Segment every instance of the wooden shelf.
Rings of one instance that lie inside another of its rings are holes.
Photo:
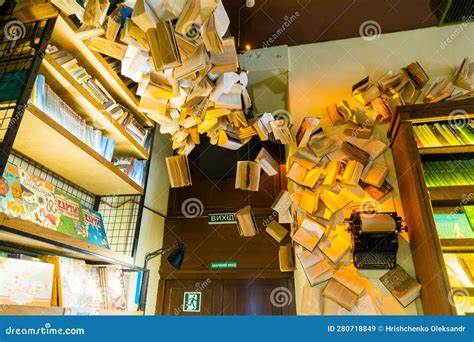
[[[87,123],[93,126],[94,128],[103,130],[106,137],[116,140],[116,152],[120,155],[133,156],[142,159],[148,159],[149,155],[147,151],[107,112],[87,90],[83,87],[49,55],[45,55],[40,72],[44,74],[46,78],[46,82],[53,90],[62,99],[78,114],[85,119]]]
[[[5,245],[9,247],[17,246],[26,251],[39,251],[43,254],[50,254],[59,255],[81,259],[97,263],[103,263],[119,265],[132,269],[138,269],[133,263],[133,258],[90,243],[51,229],[46,228],[32,222],[15,218],[0,212],[0,241]]]
[[[453,293],[459,295],[463,294],[467,294],[471,297],[474,297],[474,288],[472,287],[453,287],[452,289]]]
[[[432,203],[436,205],[453,205],[470,204],[474,203],[474,196],[471,195],[474,193],[474,185],[468,185],[464,186],[456,186],[434,187],[429,187],[428,189]],[[461,203],[462,201],[467,203]]]
[[[418,150],[421,155],[434,154],[445,154],[466,153],[474,153],[474,145],[462,145],[458,146],[453,146],[431,147],[427,147],[419,148]]]
[[[69,18],[60,15],[57,20],[51,37],[52,43],[69,52],[78,60],[80,65],[84,67],[90,73],[92,77],[96,78],[104,85],[114,98],[126,107],[130,109],[140,122],[146,126],[152,126],[153,122],[144,114],[138,111],[138,100],[135,96],[125,85],[100,54],[89,49],[85,43],[77,38],[75,32],[76,28]]]
[[[473,252],[474,250],[474,239],[464,238],[440,238],[440,242],[443,252]]]
[[[12,148],[17,151],[77,185],[96,195],[110,195],[143,194],[143,188],[93,149],[63,127],[53,119],[32,105],[28,105]]]
[[[444,101],[436,103],[425,103],[401,106],[397,106],[397,112],[402,121],[408,121],[414,123],[420,123],[442,121],[452,119],[453,110],[458,112],[463,118],[474,118],[474,98],[467,98],[467,99],[448,101]]]
[[[35,306],[13,305],[4,305],[0,304],[0,316],[4,316],[8,315],[15,316],[27,316],[31,315],[42,316],[59,316],[64,315],[65,308],[63,307],[49,306],[51,307],[43,306]],[[144,314],[143,311],[112,310],[103,309],[99,309],[99,315],[116,315],[141,316]]]

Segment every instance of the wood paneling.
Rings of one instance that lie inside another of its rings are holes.
[[[223,305],[222,314],[227,315],[295,315],[293,281],[286,279],[230,279],[228,280],[223,280]],[[277,288],[286,288],[289,292],[277,299],[278,292],[271,292]],[[287,299],[290,305],[284,305],[280,307],[279,300],[286,301]],[[278,304],[275,307],[274,303]]]
[[[165,225],[164,245],[178,239],[186,243],[187,247],[184,261],[180,270],[176,271],[166,262],[162,262],[160,272],[162,278],[184,278],[191,279],[199,277],[206,277],[215,275],[219,277],[240,277],[240,273],[246,277],[265,276],[280,277],[284,278],[289,277],[288,273],[281,273],[279,269],[278,252],[279,244],[265,232],[264,221],[269,219],[273,213],[270,209],[266,215],[260,215],[255,217],[260,230],[259,234],[253,237],[241,237],[238,232],[237,224],[209,225],[206,218],[187,219],[183,218],[167,219]],[[209,266],[211,261],[238,261],[238,270],[210,270]],[[289,242],[288,235],[282,243]]]
[[[285,174],[285,154],[284,145],[267,142],[261,143],[254,139],[247,145],[236,151],[227,150],[217,146],[210,145],[208,139],[203,137],[202,142],[189,157],[190,168],[192,176],[192,186],[170,190],[168,217],[165,221],[164,246],[178,239],[187,245],[184,261],[180,270],[175,270],[165,260],[160,267],[160,279],[156,309],[156,314],[182,314],[178,306],[182,304],[184,291],[191,291],[209,282],[211,285],[203,290],[203,310],[200,314],[286,314],[292,310],[272,307],[269,301],[269,295],[272,289],[279,286],[291,287],[293,293],[293,273],[280,273],[278,256],[279,244],[264,229],[271,220],[277,219],[277,213],[269,208],[281,189],[286,187]],[[263,145],[280,163],[280,174],[269,178],[262,170],[259,192],[254,192],[235,189],[235,168],[238,160],[254,160]],[[209,225],[207,217],[208,213],[234,213],[246,205],[251,205],[260,233],[252,237],[240,237],[236,224]],[[203,205],[200,215],[194,218],[185,218],[185,212],[181,208],[184,201],[191,198],[198,199]],[[213,262],[237,261],[238,269],[210,270],[210,263]],[[288,235],[282,243],[288,243],[290,239]]]
[[[292,46],[355,37],[360,37],[360,25],[370,19],[375,20],[380,26],[381,33],[404,31],[437,25],[437,19],[432,13],[433,9],[440,6],[440,1],[426,0],[396,1],[354,0],[334,0],[328,1],[300,0],[296,1],[280,0],[255,1],[255,6],[251,8],[245,7],[245,0],[224,0],[224,5],[230,17],[230,31],[235,37],[239,33],[240,41],[239,45],[243,50],[248,43],[253,49],[262,47],[265,42],[270,46],[287,45]]]
[[[164,293],[162,301],[163,310],[157,310],[157,314],[168,315],[290,315],[295,314],[294,292],[293,281],[289,279],[221,279],[211,278],[213,279],[181,280],[169,280],[163,281]],[[197,291],[202,293],[201,310],[199,313],[184,312],[182,309],[184,294],[185,291],[193,292]],[[276,292],[271,292],[278,288],[283,288],[288,290],[286,297],[277,298]],[[280,298],[284,303],[278,301]],[[158,309],[162,305],[157,305]]]
[[[163,311],[157,314],[170,315],[187,315],[191,316],[200,315],[217,315],[221,314],[222,308],[222,283],[220,280],[204,279],[199,280],[166,280],[164,284],[164,294]],[[197,313],[193,312],[184,312],[182,309],[184,294],[185,291],[192,292],[202,292],[201,307],[201,312]]]

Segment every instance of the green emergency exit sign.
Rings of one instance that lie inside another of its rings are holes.
[[[224,262],[211,262],[210,264],[210,268],[213,269],[235,269],[239,266],[238,265],[237,261],[226,261]]]
[[[212,225],[213,224],[233,224],[236,222],[234,213],[221,213],[217,214],[208,214],[208,224]]]

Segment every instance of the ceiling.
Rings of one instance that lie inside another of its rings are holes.
[[[376,21],[366,23],[368,31],[373,26],[378,33],[385,33],[409,30],[437,25],[438,21],[433,14],[434,5],[428,0],[255,0],[255,5],[251,8],[245,7],[245,0],[222,0],[230,18],[230,32],[236,38],[236,42],[241,49],[245,49],[246,45],[252,49],[280,45],[297,45],[355,37],[361,36],[359,31],[365,21]]]

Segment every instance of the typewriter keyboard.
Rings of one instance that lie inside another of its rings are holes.
[[[354,263],[357,268],[377,269],[394,268],[396,264],[396,256],[391,252],[372,252],[368,253],[359,253],[354,256]]]

